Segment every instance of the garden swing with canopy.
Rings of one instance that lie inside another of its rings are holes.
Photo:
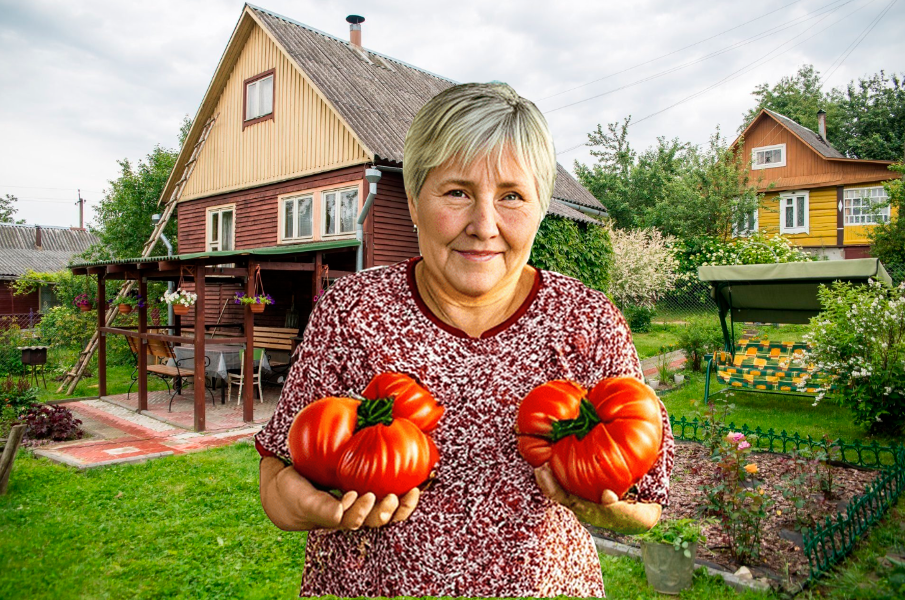
[[[772,264],[717,266],[704,266],[697,268],[700,280],[711,284],[711,296],[717,303],[724,344],[723,350],[708,356],[705,384],[705,403],[710,397],[710,378],[713,371],[728,387],[713,394],[717,395],[729,389],[747,388],[753,391],[786,395],[808,395],[817,391],[811,384],[802,392],[796,387],[806,373],[809,383],[819,384],[822,374],[814,370],[813,366],[797,363],[796,359],[803,356],[808,344],[788,341],[748,343],[745,339],[735,344],[734,322],[805,324],[822,310],[817,291],[821,284],[828,286],[837,280],[865,286],[870,278],[892,286],[892,281],[878,258]]]

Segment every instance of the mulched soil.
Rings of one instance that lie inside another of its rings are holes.
[[[746,565],[755,578],[765,578],[776,586],[795,585],[808,577],[809,569],[800,533],[795,529],[791,508],[775,485],[781,482],[783,455],[767,453],[752,453],[749,459],[758,465],[757,480],[763,483],[766,492],[776,503],[764,525],[763,542],[759,563]],[[698,444],[677,442],[675,467],[670,482],[670,506],[663,511],[663,519],[695,518],[697,506],[705,500],[699,488],[707,483],[715,469],[709,458],[707,449]],[[865,489],[879,474],[875,471],[840,467],[833,467],[834,495],[830,500],[820,502],[818,518],[821,523],[826,516],[844,510],[850,500],[863,494]],[[735,562],[730,553],[728,540],[718,524],[705,526],[706,545],[698,549],[697,558],[711,566],[734,572],[742,565]],[[621,535],[592,526],[587,526],[595,535],[630,545],[639,545],[634,537]]]

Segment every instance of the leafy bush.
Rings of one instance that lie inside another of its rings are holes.
[[[634,333],[645,333],[650,331],[652,318],[655,313],[655,309],[646,307],[633,305],[630,304],[623,307],[622,312],[626,320],[630,330]]]
[[[670,245],[672,239],[664,236],[657,230],[652,228],[640,230],[622,230],[614,229],[611,234],[614,256],[614,260],[607,292],[611,299],[623,310],[629,306],[635,306],[653,309],[659,299],[667,292],[673,288],[677,277],[678,262]]]
[[[31,386],[27,379],[22,378],[16,379],[9,376],[0,384],[0,405],[9,406],[15,411],[16,417],[22,414],[29,408],[37,402],[38,389]]]
[[[890,206],[891,219],[887,222],[879,223],[868,228],[871,244],[870,251],[872,256],[879,258],[888,269],[898,271],[905,269],[905,181],[900,177],[883,183],[886,190]],[[890,165],[889,169],[905,176],[905,163]]]
[[[672,544],[677,552],[683,552],[687,559],[691,557],[690,545],[698,543],[704,543],[706,539],[699,521],[690,518],[670,520],[661,520],[650,530],[638,536],[641,541],[654,544]]]
[[[579,224],[571,220],[554,216],[547,216],[541,223],[532,248],[530,262],[536,268],[558,272],[580,280],[588,287],[602,291],[606,291],[613,260],[613,251],[608,229],[601,226]]]
[[[815,404],[825,397],[833,383],[837,386],[835,394],[841,404],[850,408],[856,424],[866,426],[873,433],[899,434],[905,425],[905,281],[897,288],[890,288],[871,279],[868,285],[856,285],[846,282],[834,282],[831,287],[821,286],[818,293],[823,312],[811,319],[811,329],[803,338],[812,345],[802,362],[815,364],[816,370],[829,374],[819,385]],[[809,385],[806,376],[798,386],[802,390]]]
[[[7,375],[21,375],[25,372],[25,368],[21,361],[21,351],[17,348],[23,346],[34,345],[33,338],[22,331],[18,324],[12,322],[3,324],[4,328],[0,328],[0,376]]]
[[[687,364],[693,372],[701,372],[704,355],[715,351],[723,347],[722,331],[719,325],[712,319],[695,318],[690,320],[687,324],[678,330],[678,340],[676,345],[685,353]]]
[[[62,441],[82,438],[84,434],[80,427],[82,420],[74,418],[70,409],[57,405],[36,404],[27,411],[22,420],[26,425],[25,437],[32,439],[47,439],[55,441]]]

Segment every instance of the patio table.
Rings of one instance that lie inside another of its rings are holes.
[[[206,377],[216,378],[225,383],[229,370],[241,370],[240,352],[244,349],[244,345],[224,344],[205,344],[205,355],[209,360],[205,372]],[[193,344],[174,347],[175,354],[181,365],[189,365],[195,354]],[[261,370],[268,373],[272,372],[266,352],[263,352],[260,364]],[[221,385],[221,401],[225,404],[225,386]],[[258,361],[254,361],[255,368],[258,368]]]

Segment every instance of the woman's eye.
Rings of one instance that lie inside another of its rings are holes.
[[[467,196],[465,192],[464,191],[459,189],[455,189],[448,192],[447,191],[447,195],[457,198],[464,198]]]
[[[522,196],[517,193],[513,192],[510,192],[503,197],[503,200],[514,201],[519,201],[523,199]]]

